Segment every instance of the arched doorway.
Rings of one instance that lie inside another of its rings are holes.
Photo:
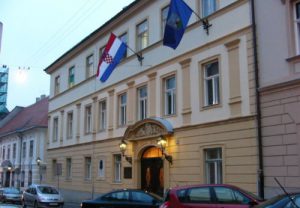
[[[146,149],[145,150],[142,155],[141,160],[141,189],[149,191],[157,194],[161,196],[163,196],[164,186],[164,170],[163,166],[162,153],[160,149],[154,146],[153,146]]]

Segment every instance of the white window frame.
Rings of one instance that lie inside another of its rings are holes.
[[[99,102],[99,118],[98,116],[99,120],[99,131],[104,131],[106,129],[107,123],[107,104],[106,100],[103,100]]]
[[[171,115],[175,115],[176,113],[176,76],[174,75],[169,77],[168,77],[164,79],[164,114],[167,116]],[[175,86],[172,88],[168,88],[168,82],[173,79],[174,79]],[[170,98],[170,99],[167,98],[171,97]]]
[[[53,120],[53,139],[52,137],[53,141],[53,142],[57,142],[58,140],[58,117],[55,117]]]
[[[298,15],[297,13],[297,6],[300,7],[300,0],[293,2],[293,9],[294,25],[295,34],[296,50],[296,54],[299,55],[300,53],[300,8],[299,11]]]
[[[93,106],[89,105],[85,107],[85,133],[88,134],[92,133],[92,107]]]
[[[10,143],[7,147],[7,160],[10,160]]]
[[[137,115],[138,113],[138,120],[142,120],[146,118],[147,118],[148,99],[148,89],[146,85],[141,87],[137,89],[138,93],[138,107],[137,111],[138,109]],[[142,91],[145,90],[145,95],[142,95]]]
[[[5,160],[5,152],[6,148],[7,147],[3,146],[2,155],[2,159]]]
[[[148,21],[147,19],[143,21],[136,26],[137,45],[137,51],[143,50],[145,48],[149,45],[149,30]]]
[[[127,45],[128,43],[128,33],[126,32],[124,33],[119,36],[119,39]],[[127,57],[127,47],[124,53],[123,58],[123,59]]]
[[[113,154],[114,162],[114,182],[118,182],[117,183],[121,182],[121,174],[122,164],[121,160],[122,162],[122,158],[121,154],[115,154],[114,156]]]
[[[105,160],[104,159],[100,159],[98,165],[98,177],[103,178],[105,177]],[[101,166],[101,162],[102,164],[102,169]]]
[[[34,140],[30,140],[29,147],[29,158],[32,158],[33,156],[33,152],[34,154],[33,150],[34,152]]]
[[[169,9],[169,4],[167,7],[166,5],[163,9],[162,7],[161,14],[161,34],[162,38],[164,37],[164,33],[167,20],[168,13]]]
[[[204,17],[208,16],[213,13],[217,10],[218,4],[217,0],[200,0],[201,4],[201,11],[202,17]],[[208,4],[205,4],[206,3]]]
[[[26,149],[27,151],[26,143],[28,142],[24,141],[22,145],[22,158],[26,158]]]
[[[57,95],[60,93],[60,76],[56,76],[55,79],[54,90],[54,94]]]
[[[122,93],[124,94],[119,95],[119,126],[125,126],[127,122],[127,93]]]
[[[68,82],[69,88],[73,87],[75,84],[75,66],[73,66],[69,68],[69,73]]]
[[[73,121],[74,115],[73,117],[73,112],[68,112],[67,117],[67,139],[72,139],[73,137]]]
[[[223,169],[222,165],[223,161],[222,156],[222,151],[223,151],[221,147],[218,147],[214,148],[210,148],[204,149],[205,165],[205,173],[206,183],[209,184],[213,183],[214,184],[221,184],[223,181]],[[214,168],[214,178],[212,182],[210,179],[210,165],[213,164]],[[217,157],[215,158],[209,158],[208,155],[210,151],[217,151]]]
[[[217,60],[204,64],[203,74],[204,73],[203,78],[204,76],[204,107],[216,105],[220,103],[220,72],[219,61]],[[218,65],[218,73],[210,76],[208,76],[208,71],[210,66],[215,63],[219,64]],[[212,81],[212,95],[208,92],[209,87],[208,86],[210,81]],[[212,96],[212,103],[209,102],[209,101],[211,97]]]
[[[16,159],[16,155],[17,143],[13,143],[13,148],[12,159]]]
[[[92,161],[91,157],[85,157],[85,158],[84,162],[85,161],[84,165],[85,163],[85,180],[91,180],[92,168]]]
[[[66,158],[66,179],[71,179],[72,175],[72,158]]]
[[[94,54],[89,54],[91,55],[87,56],[86,61],[86,78],[87,78],[91,77],[94,73]]]

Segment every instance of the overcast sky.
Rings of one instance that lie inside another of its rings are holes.
[[[133,1],[134,0],[0,0],[0,20],[3,24],[2,44],[0,55],[0,65],[7,65],[9,68],[9,79],[8,90],[7,107],[10,111],[16,106],[28,106],[34,103],[37,97],[43,94],[49,95],[50,81],[50,77],[43,70],[71,48],[99,27]]]

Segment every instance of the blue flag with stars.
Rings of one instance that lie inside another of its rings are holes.
[[[163,41],[163,45],[176,49],[180,42],[182,38],[188,23],[190,17],[193,11],[183,0],[171,0],[170,8],[169,9],[166,23]]]

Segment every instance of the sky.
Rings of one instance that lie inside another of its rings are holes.
[[[36,98],[42,95],[48,96],[50,91],[50,76],[44,72],[45,68],[95,30],[133,1],[134,0],[0,0],[0,21],[3,25],[2,40],[0,51],[0,66],[5,65],[9,68],[9,75],[7,101],[7,107],[9,111],[18,106],[26,107],[36,102]]]

